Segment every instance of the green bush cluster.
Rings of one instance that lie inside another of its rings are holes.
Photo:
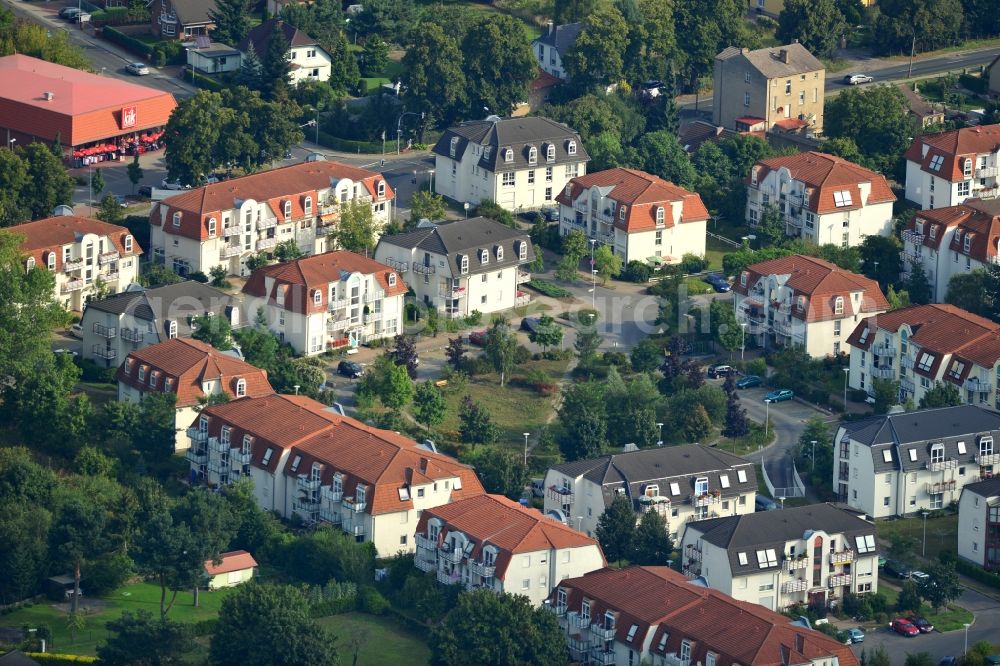
[[[106,26],[102,29],[101,33],[104,38],[138,55],[148,58],[151,56],[152,48],[147,44],[110,26]]]
[[[325,147],[345,152],[360,153],[381,153],[382,149],[382,142],[365,141],[346,139],[334,136],[324,131],[319,131],[319,144]]]
[[[1000,574],[987,571],[974,564],[962,559],[956,559],[955,564],[957,571],[977,581],[1000,590]]]
[[[79,655],[48,653],[38,653],[30,652],[24,654],[43,666],[62,666],[74,664],[81,664],[85,663],[92,664],[97,662],[97,657]]]
[[[554,298],[567,298],[573,296],[570,291],[549,281],[538,279],[534,279],[527,282],[525,285],[544,295]]]

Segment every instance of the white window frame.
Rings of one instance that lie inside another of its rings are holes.
[[[504,151],[504,163],[512,163],[514,155],[512,148],[506,148]]]
[[[284,219],[287,221],[291,219],[292,215],[292,205],[291,201],[285,201],[283,208]]]
[[[575,140],[569,140],[567,147],[567,153],[570,155],[576,155],[577,151],[577,145]]]
[[[314,305],[322,305],[322,291],[316,288],[313,292],[313,301]]]
[[[133,242],[134,240],[132,235],[126,235],[124,239],[124,249],[126,253],[131,253],[133,250]]]
[[[305,216],[312,216],[312,199],[310,196],[306,196],[303,201],[303,208]]]
[[[530,146],[528,153],[528,162],[531,166],[537,164],[537,148],[534,146]]]
[[[182,226],[181,225],[182,213],[178,211],[174,213],[172,219],[174,228]]]

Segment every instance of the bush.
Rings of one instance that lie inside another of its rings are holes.
[[[117,367],[105,368],[98,366],[93,360],[76,357],[75,361],[82,371],[81,380],[88,382],[111,384],[116,384],[116,379]]]
[[[588,327],[593,326],[597,322],[599,315],[598,311],[590,308],[584,308],[570,314],[570,319],[581,326]]]
[[[61,666],[73,664],[93,664],[97,662],[97,657],[79,655],[29,652],[24,654],[35,662],[44,666]]]
[[[525,283],[526,286],[544,295],[554,298],[568,298],[573,295],[570,291],[549,281],[538,279],[533,279]]]
[[[989,586],[1000,589],[1000,574],[987,571],[976,565],[962,559],[956,559],[955,563],[957,571]]]
[[[195,271],[188,274],[187,277],[192,280],[202,283],[208,283],[209,279],[207,275],[200,271]]]
[[[359,589],[358,600],[358,608],[364,612],[374,615],[381,615],[385,614],[390,605],[389,601],[373,587],[369,586],[364,586]]]
[[[210,636],[214,634],[219,620],[216,618],[209,619],[201,620],[191,624],[191,632],[194,637],[199,637]]]
[[[105,26],[101,31],[102,36],[109,41],[118,45],[135,54],[148,58],[151,56],[152,51],[151,47],[143,42],[109,26]]]
[[[493,371],[493,367],[488,360],[481,356],[470,357],[466,356],[462,361],[461,370],[468,375],[473,376],[488,374]]]
[[[986,94],[988,90],[988,78],[984,77],[973,76],[969,74],[961,74],[959,77],[959,82],[961,86],[969,90],[978,94]]]
[[[514,361],[515,365],[521,365],[531,360],[532,356],[531,352],[523,345],[518,345],[514,351]]]
[[[766,377],[767,373],[767,366],[766,362],[763,358],[760,357],[753,359],[746,364],[746,373],[756,375],[762,377]]]
[[[708,264],[707,260],[694,254],[688,253],[682,256],[681,264],[680,264],[682,272],[689,274],[699,273],[705,270]]]
[[[382,148],[382,144],[378,142],[361,141],[341,138],[322,131],[319,131],[319,142],[322,146],[336,150],[354,153],[381,153]]]
[[[102,555],[92,562],[88,570],[86,584],[87,591],[95,596],[110,592],[123,586],[134,573],[134,566],[132,561],[126,554],[113,552]]]
[[[631,260],[626,266],[619,277],[620,280],[636,283],[644,283],[648,282],[654,270],[645,262],[637,260]]]
[[[477,310],[473,310],[468,316],[464,318],[464,321],[467,326],[477,326],[481,323],[482,319],[482,313]]]

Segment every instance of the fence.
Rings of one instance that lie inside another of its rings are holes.
[[[763,457],[761,459],[761,469],[764,480],[769,492],[773,498],[780,498],[805,497],[805,488],[803,483],[797,472],[794,463],[792,463],[793,481],[794,487],[775,487],[768,476]]]
[[[724,236],[706,231],[706,235],[719,241],[729,245],[735,248],[741,247],[741,244],[739,242]]]

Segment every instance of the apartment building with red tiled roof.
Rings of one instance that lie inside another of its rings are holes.
[[[996,198],[1000,184],[997,177],[1000,164],[1000,124],[970,127],[916,137],[904,156],[906,163],[905,197],[925,210],[959,205],[969,197]]]
[[[679,263],[685,253],[704,257],[708,211],[699,195],[653,175],[636,169],[615,168],[572,178],[555,200],[560,204],[560,234],[565,235],[574,230],[579,230],[598,243],[609,245],[624,262],[635,260],[644,261],[654,257],[665,263]]]
[[[395,336],[403,331],[403,305],[407,287],[400,273],[389,266],[353,252],[342,250],[315,255],[259,269],[253,273],[242,290],[247,297],[248,311],[257,312],[262,308],[269,328],[284,341],[290,343],[296,352],[309,355],[320,354],[328,349],[348,345],[352,347],[371,341]]]
[[[929,304],[909,307],[864,319],[850,335],[847,342],[850,348],[850,386],[874,394],[874,379],[898,381],[900,386],[899,401],[919,403],[927,391],[940,383],[950,384],[958,390],[964,403],[1000,409],[995,390],[997,373],[1000,368],[1000,325],[952,305]]]
[[[72,216],[55,216],[9,227],[6,231],[23,237],[20,248],[24,256],[24,270],[36,268],[47,270],[55,274],[54,298],[69,310],[81,312],[89,297],[102,286],[111,293],[122,291],[137,278],[139,271],[139,256],[143,252],[127,228],[86,217]]]
[[[836,244],[844,247],[860,245],[868,235],[888,236],[892,230],[893,203],[896,199],[885,177],[841,158],[818,152],[806,152],[760,160],[754,166],[747,181],[747,201],[746,218],[749,226],[756,226],[770,207],[776,209],[784,218],[786,235],[805,238],[819,244]]]
[[[318,254],[334,248],[327,236],[337,226],[343,206],[352,200],[370,204],[376,226],[380,229],[389,222],[394,193],[381,174],[336,162],[319,160],[253,174],[184,191],[154,204],[150,214],[151,244],[154,261],[164,264],[182,275],[196,271],[208,274],[215,266],[222,266],[229,274],[248,275],[246,260],[255,254],[272,252],[277,244],[292,240],[304,254]]]
[[[866,277],[843,269],[827,261],[803,255],[793,255],[751,265],[742,271],[733,285],[737,318],[748,336],[755,336],[758,345],[766,349],[775,346],[799,346],[811,356],[819,358],[848,352],[847,338],[858,322],[864,317],[888,311],[889,305],[877,282]]]
[[[440,583],[462,585],[467,589],[483,588],[527,596],[533,604],[540,605],[549,595],[553,586],[563,579],[582,575],[607,566],[602,550],[595,539],[567,526],[557,519],[499,495],[480,495],[423,511],[417,526],[415,567],[427,572],[435,572]]]
[[[272,395],[248,398],[208,407],[191,420],[187,433],[194,444],[187,454],[193,477],[223,486],[245,476],[253,479],[255,499],[262,508],[290,518],[295,514],[308,523],[324,522],[340,528],[360,541],[372,541],[381,557],[414,552],[414,535],[421,512],[465,498],[485,493],[472,468],[396,433],[368,426],[306,396]]]
[[[567,633],[571,661],[604,665],[650,663],[654,666],[690,666],[697,664],[724,666],[857,666],[859,662],[849,647],[829,636],[757,604],[736,600],[722,592],[707,587],[701,579],[689,580],[682,574],[667,567],[632,567],[624,569],[604,569],[579,577],[560,581],[545,606],[558,616],[560,625]]]
[[[256,367],[227,352],[222,352],[207,344],[190,338],[174,338],[131,352],[117,371],[118,399],[140,402],[144,395],[152,393],[173,393],[176,397],[175,425],[178,429],[175,449],[182,450],[190,448],[191,442],[183,428],[188,425],[204,402],[213,396],[224,394],[231,399],[269,395],[273,393],[266,371]]]
[[[953,276],[984,268],[1000,261],[1000,200],[969,198],[959,205],[920,211],[902,232],[903,246],[904,273],[908,275],[914,262],[921,264],[932,288],[932,301],[941,302],[947,297],[948,285]]]

